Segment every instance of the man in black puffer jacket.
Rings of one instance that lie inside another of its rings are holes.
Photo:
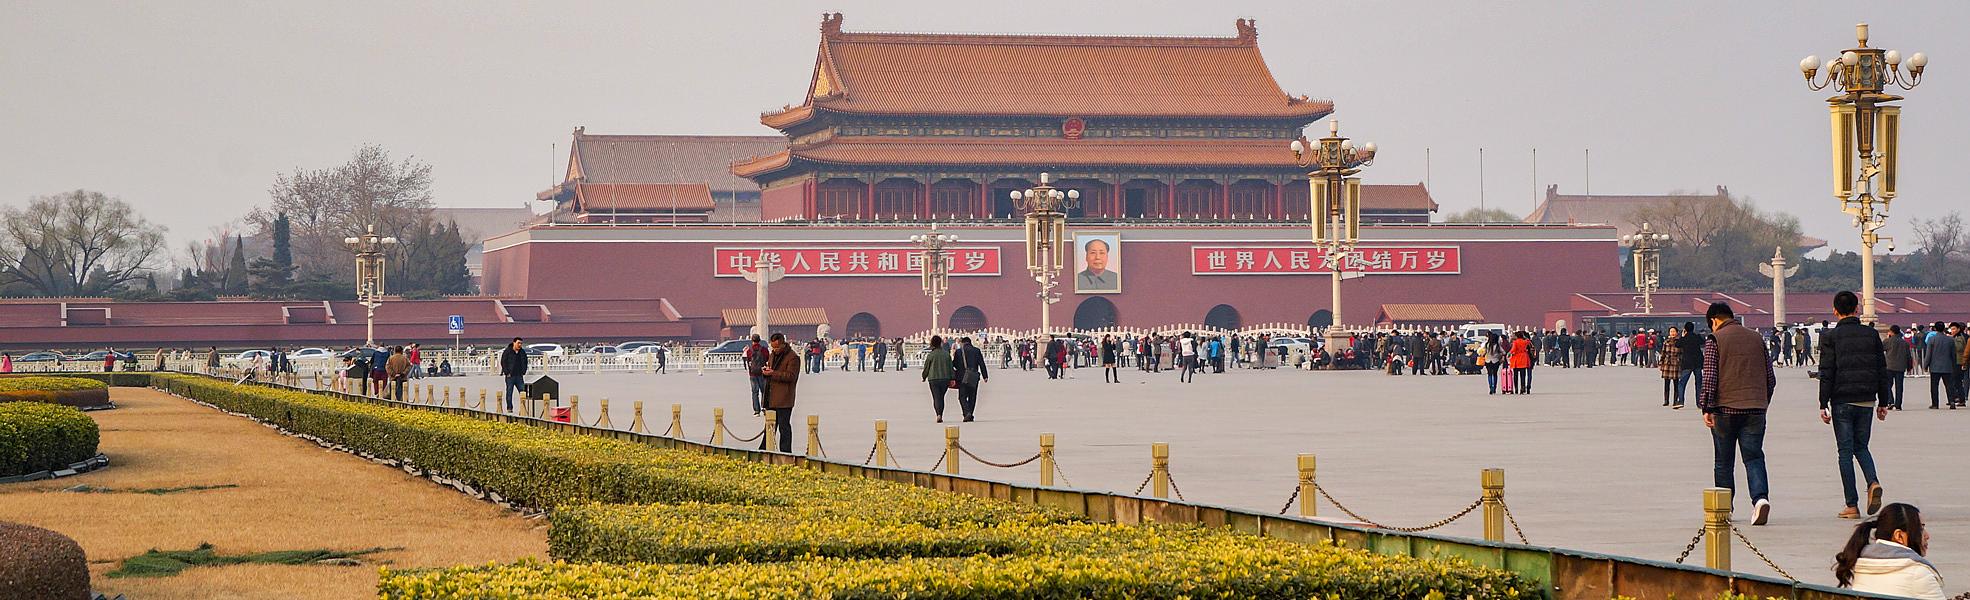
[[[1842,291],[1834,296],[1834,308],[1840,319],[1836,327],[1822,334],[1819,348],[1820,418],[1833,426],[1840,462],[1840,471],[1846,505],[1839,517],[1854,519],[1877,512],[1881,504],[1882,492],[1868,445],[1871,429],[1871,418],[1884,420],[1893,401],[1891,382],[1887,372],[1885,349],[1879,333],[1873,327],[1863,324],[1854,315],[1858,307],[1858,298],[1851,291]],[[1866,513],[1858,511],[1853,468],[1853,462],[1858,462],[1868,483],[1868,501]]]
[[[1694,390],[1702,389],[1703,349],[1707,340],[1707,336],[1698,332],[1695,323],[1686,321],[1684,325],[1684,334],[1676,340],[1679,350],[1679,371],[1677,387],[1680,391],[1688,381],[1694,380]],[[1674,404],[1674,409],[1681,409],[1685,404],[1680,400],[1683,396],[1679,393],[1679,401]]]

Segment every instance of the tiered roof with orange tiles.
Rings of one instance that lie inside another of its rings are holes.
[[[821,40],[807,97],[801,105],[762,116],[762,124],[790,131],[825,114],[1014,117],[1287,119],[1305,124],[1333,112],[1332,102],[1285,94],[1273,77],[1257,47],[1255,23],[1241,18],[1235,37],[1088,36],[872,33],[842,31],[840,13],[824,15]],[[786,168],[796,159],[825,164],[856,165],[898,164],[1207,165],[1292,166],[1292,157],[1277,140],[1192,140],[1109,138],[1098,139],[850,137],[835,136],[733,164],[733,174],[750,178]]]

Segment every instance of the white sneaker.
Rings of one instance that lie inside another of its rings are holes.
[[[1753,518],[1751,524],[1755,526],[1762,526],[1767,523],[1771,510],[1771,506],[1768,500],[1764,499],[1760,499],[1755,502],[1753,508]]]

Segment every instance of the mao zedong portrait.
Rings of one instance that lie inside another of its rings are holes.
[[[1084,293],[1091,292],[1118,292],[1120,288],[1120,272],[1110,269],[1111,248],[1108,239],[1092,238],[1083,243],[1082,252],[1084,267],[1076,276],[1076,291]]]

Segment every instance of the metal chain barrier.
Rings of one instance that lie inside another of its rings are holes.
[[[1530,544],[1527,538],[1508,505],[1501,496],[1499,499],[1499,504],[1512,528],[1522,544]]]
[[[998,463],[986,460],[975,454],[961,444],[958,444],[957,449],[966,456],[983,464],[990,466],[1001,468],[1016,468],[1033,462],[1041,458],[1042,454],[1037,453],[1025,459],[1011,463]]]
[[[734,441],[741,443],[747,443],[759,440],[767,433],[766,429],[763,423],[761,429],[751,437],[740,437],[721,422],[720,426],[725,428],[726,435]]]
[[[817,434],[814,438],[815,448],[823,459],[827,459],[828,457],[821,439]]]
[[[1795,582],[1799,581],[1777,565],[1747,538],[1737,526],[1733,523],[1730,528],[1735,537],[1749,549],[1762,561],[1769,567],[1782,576]]]
[[[1135,491],[1133,495],[1140,495],[1154,477],[1154,470],[1150,474],[1145,476],[1145,478]]]
[[[1691,553],[1702,541],[1703,537],[1707,531],[1707,527],[1700,527],[1697,533],[1681,552],[1674,562],[1681,565]]]
[[[1169,476],[1165,475],[1171,487],[1172,491],[1180,501],[1187,501],[1187,500],[1182,493],[1173,476]]]
[[[1300,493],[1300,487],[1297,482],[1296,482],[1292,493],[1286,501],[1283,507],[1277,513],[1284,516],[1293,506],[1296,500],[1298,500]]]
[[[862,465],[866,466],[871,464],[876,455],[879,445],[873,442],[869,451],[868,456],[862,464]]]
[[[1383,525],[1368,519],[1353,511],[1340,503],[1321,486],[1315,482],[1312,487],[1328,502],[1349,516],[1361,522],[1377,528],[1406,533],[1412,533],[1433,530],[1450,524],[1469,514],[1482,505],[1483,497],[1478,498],[1459,511],[1450,516],[1427,525],[1418,527],[1399,527]]]
[[[885,449],[885,453],[888,463],[898,469],[905,469],[896,459],[891,449]],[[941,452],[940,454],[940,465],[941,463]],[[931,468],[934,472],[935,467]]]
[[[1065,487],[1071,488],[1075,487],[1060,468],[1057,461],[1054,464],[1055,475],[1059,477]]]
[[[669,437],[672,433],[675,427],[675,423],[671,423],[673,424],[667,426],[666,430],[662,433],[657,436],[659,437]]]
[[[943,452],[938,452],[938,460],[927,470],[930,472],[936,472],[943,463],[947,454]],[[894,464],[893,457],[892,458],[892,464]]]

